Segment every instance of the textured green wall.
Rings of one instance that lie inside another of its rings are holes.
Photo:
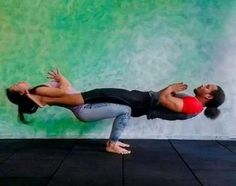
[[[58,67],[66,77],[70,80],[77,90],[86,90],[99,87],[121,87],[130,89],[153,90],[159,89],[169,83],[183,81],[195,86],[203,82],[211,80],[214,73],[214,67],[220,63],[213,59],[225,37],[225,24],[235,9],[235,0],[208,0],[191,0],[187,1],[181,0],[57,0],[53,1],[39,0],[6,0],[0,0],[0,87],[2,91],[11,84],[21,80],[26,80],[35,85],[46,81],[46,73],[51,69]],[[106,137],[111,127],[111,120],[88,123],[83,123],[74,118],[70,111],[60,108],[51,108],[43,109],[27,119],[34,121],[29,125],[20,125],[16,118],[16,107],[8,102],[4,95],[4,91],[0,92],[0,138],[45,137]],[[139,133],[134,130],[132,134]]]

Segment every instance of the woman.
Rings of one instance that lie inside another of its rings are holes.
[[[69,96],[67,90],[72,86],[58,71],[53,71],[49,73],[49,78],[53,78],[56,82],[60,82],[58,87],[42,85],[32,88],[26,83],[19,83],[7,89],[7,94],[10,101],[18,105],[20,119],[24,115],[21,113],[32,113],[36,111],[39,105],[41,107],[45,105],[73,106],[101,103],[106,103],[109,106],[122,106],[126,106],[119,110],[115,115],[110,111],[103,116],[98,114],[92,119],[101,119],[120,116],[122,112],[125,119],[120,120],[125,120],[116,125],[117,126],[123,125],[122,129],[115,141],[110,139],[107,145],[107,151],[124,154],[131,153],[120,145],[128,146],[125,144],[119,144],[117,139],[123,130],[129,119],[130,115],[134,117],[138,117],[146,114],[148,119],[160,118],[168,120],[187,119],[198,115],[206,106],[205,115],[213,119],[217,117],[219,114],[218,106],[224,102],[225,96],[223,91],[219,86],[211,84],[200,86],[194,90],[195,96],[180,95],[179,92],[187,89],[187,85],[182,83],[178,83],[170,85],[161,91],[155,92],[150,91],[146,92],[135,90],[130,91],[122,89],[107,88],[105,89],[96,89],[86,92],[78,93],[70,92]],[[11,97],[11,94],[18,94],[17,101]],[[79,112],[72,110],[78,118],[81,118]],[[113,129],[111,134],[117,131],[117,129]],[[109,105],[108,103],[117,103],[113,105]],[[109,149],[109,145],[115,147]],[[89,115],[96,111],[92,110]],[[84,108],[88,108],[90,106],[83,106]],[[102,106],[106,109],[107,105]]]
[[[129,145],[121,142],[120,143],[119,139],[130,118],[131,112],[130,107],[124,105],[109,103],[99,103],[97,104],[85,104],[77,106],[67,106],[66,108],[70,109],[79,120],[84,121],[92,121],[110,118],[115,118],[113,124],[111,132],[110,137],[106,145],[106,151],[115,153],[124,154],[128,154],[131,152],[123,147],[129,147]],[[6,93],[9,100],[13,103],[18,105],[18,116],[20,120],[24,123],[29,123],[25,120],[24,113],[32,114],[37,111],[38,105],[34,103],[31,99],[29,99],[26,93],[29,92],[36,95],[40,95],[52,97],[59,97],[63,95],[75,93],[76,92],[67,79],[63,76],[62,76],[58,70],[48,72],[48,78],[54,80],[49,83],[37,86],[32,88],[30,84],[26,82],[20,82],[6,89]]]

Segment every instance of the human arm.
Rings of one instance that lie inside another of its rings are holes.
[[[48,73],[48,78],[58,83],[59,84],[59,88],[66,91],[71,87],[72,87],[71,83],[64,77],[58,69],[54,70],[53,70],[49,72]]]
[[[61,97],[67,94],[66,90],[65,90],[58,88],[51,87],[45,86],[39,86],[41,87],[37,87],[34,92],[34,94],[41,96],[52,97]]]
[[[182,91],[187,89],[187,85],[183,83],[175,83],[170,85],[161,91],[159,99],[159,103],[166,108],[167,108],[175,112],[182,112],[183,106],[183,100],[181,98],[175,97],[175,94]]]
[[[35,88],[35,92],[34,92],[36,95],[52,97],[60,97],[66,95],[68,91],[71,87],[71,85],[69,81],[60,73],[58,69],[48,72],[48,78],[52,80],[59,85],[55,86],[57,87],[45,86],[40,86]]]
[[[48,74],[48,79],[50,79],[56,82],[59,86],[55,88],[56,87],[45,87],[47,86],[37,88],[36,93],[36,94],[44,96],[55,97],[60,97],[66,95],[68,91],[72,86],[70,82],[62,75],[58,69],[47,72],[49,73]]]

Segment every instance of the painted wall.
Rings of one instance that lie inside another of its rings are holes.
[[[81,0],[56,0],[52,2],[44,0],[9,0],[0,2],[0,86],[1,90],[0,95],[0,138],[104,138],[108,137],[112,124],[112,120],[101,121],[86,123],[77,120],[70,111],[57,107],[53,107],[42,109],[35,114],[26,117],[33,122],[28,125],[20,124],[16,117],[17,113],[16,106],[8,102],[4,94],[4,89],[18,81],[25,80],[34,85],[47,81],[46,76],[47,71],[57,67],[72,83],[76,89],[82,91],[100,87],[118,87],[130,89],[151,90],[158,90],[170,83],[183,81],[189,84],[189,94],[194,87],[207,82],[220,84],[225,90],[227,95],[226,103],[222,107],[222,113],[218,120],[212,121],[208,120],[202,115],[190,120],[169,122],[158,119],[149,121],[145,117],[137,118],[132,118],[123,136],[125,138],[157,138],[212,139],[218,138],[227,139],[236,137],[235,119],[236,115],[236,89],[234,88],[236,68],[236,0],[222,0],[191,0],[187,1],[181,0]]]

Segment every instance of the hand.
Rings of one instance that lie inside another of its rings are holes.
[[[21,95],[25,95],[29,94],[29,90],[25,88],[21,88],[19,91],[20,96]]]
[[[30,95],[29,90],[25,90],[24,94],[27,95],[29,95],[29,93]]]
[[[182,81],[181,83],[177,83],[169,85],[168,88],[170,88],[173,93],[175,93],[183,91],[187,89],[188,87],[188,85],[183,83]]]
[[[49,71],[48,73],[48,77],[47,78],[57,82],[60,82],[61,78],[63,78],[63,77],[59,70],[57,69],[55,70]]]

